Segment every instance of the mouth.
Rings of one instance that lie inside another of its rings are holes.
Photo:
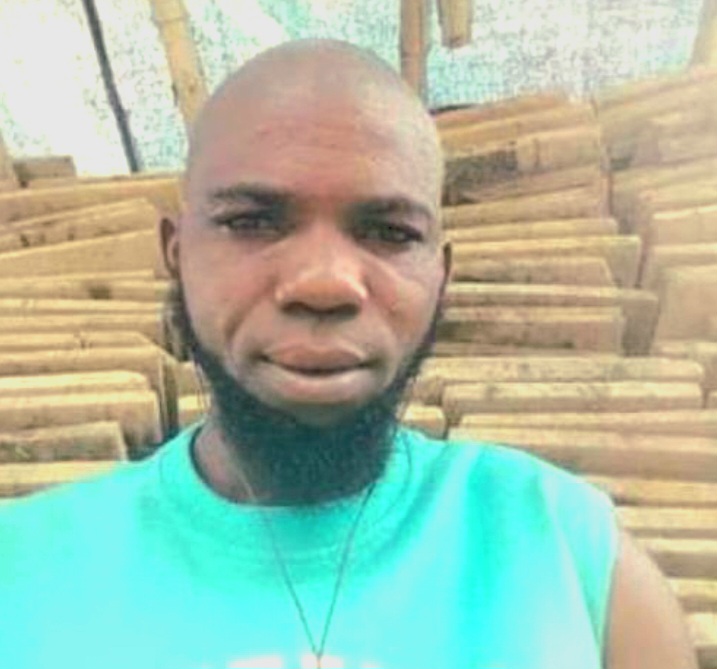
[[[353,350],[337,348],[331,349],[325,348],[321,349],[295,346],[291,347],[284,347],[270,352],[262,357],[263,362],[270,363],[290,372],[307,376],[324,377],[364,369],[370,366],[369,361],[361,354]]]
[[[329,405],[354,404],[370,394],[376,382],[376,366],[371,360],[355,351],[343,349],[311,349],[295,347],[285,347],[265,353],[260,359],[264,390],[277,400],[281,398],[281,403],[296,404],[316,404]]]

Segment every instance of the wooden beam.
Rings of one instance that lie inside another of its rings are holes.
[[[408,84],[416,91],[418,95],[425,99],[427,95],[427,72],[426,63],[429,46],[429,11],[428,0],[401,0],[400,33],[400,50],[401,74]]]
[[[18,181],[13,167],[13,163],[5,144],[1,134],[0,135],[0,190],[2,190],[3,183],[8,189],[18,187]]]
[[[717,65],[717,0],[703,0],[703,6],[692,56],[692,65],[704,64],[709,65]]]
[[[469,44],[472,39],[473,5],[473,0],[437,0],[443,45],[449,48],[458,48]]]
[[[208,93],[197,49],[192,39],[188,13],[183,0],[150,0],[153,12],[153,18],[158,28],[167,56],[175,99],[178,104],[188,131],[208,97]]]

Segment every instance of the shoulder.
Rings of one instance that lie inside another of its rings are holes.
[[[605,493],[575,474],[527,451],[509,445],[475,439],[435,439],[413,430],[404,430],[412,456],[426,467],[439,468],[446,475],[462,477],[469,488],[481,491],[482,497],[489,491],[493,496],[526,499],[542,499],[546,504],[557,505],[565,504],[577,497],[600,506],[612,507],[611,501]]]
[[[3,533],[14,532],[31,532],[34,527],[42,525],[44,531],[52,531],[54,527],[64,531],[78,524],[98,522],[120,513],[129,513],[139,505],[151,503],[164,461],[173,453],[185,449],[191,438],[193,428],[188,428],[158,447],[154,454],[144,460],[132,462],[118,462],[116,466],[107,472],[94,475],[72,483],[56,486],[46,490],[0,504],[0,547]]]
[[[65,532],[72,527],[85,522],[93,521],[103,514],[110,514],[112,508],[124,507],[141,490],[153,463],[149,460],[136,463],[120,462],[110,471],[75,482],[61,485],[2,503],[0,507],[0,546],[7,546],[9,541],[18,541],[39,532],[47,539],[51,535]]]

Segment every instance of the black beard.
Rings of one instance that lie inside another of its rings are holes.
[[[389,457],[407,389],[415,378],[432,347],[441,310],[439,302],[429,327],[419,347],[407,359],[390,385],[377,396],[348,416],[329,426],[316,426],[303,423],[285,412],[269,406],[252,395],[224,369],[219,358],[200,342],[192,325],[181,284],[175,280],[169,294],[170,318],[189,354],[202,371],[209,384],[212,397],[212,410],[225,443],[231,447],[254,489],[267,491],[271,499],[269,503],[279,505],[311,505],[355,494],[381,477]]]

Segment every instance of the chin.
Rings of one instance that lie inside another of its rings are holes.
[[[359,412],[368,402],[349,404],[303,404],[299,405],[291,404],[272,404],[275,409],[284,413],[300,423],[308,427],[321,428],[329,428],[337,425]]]

